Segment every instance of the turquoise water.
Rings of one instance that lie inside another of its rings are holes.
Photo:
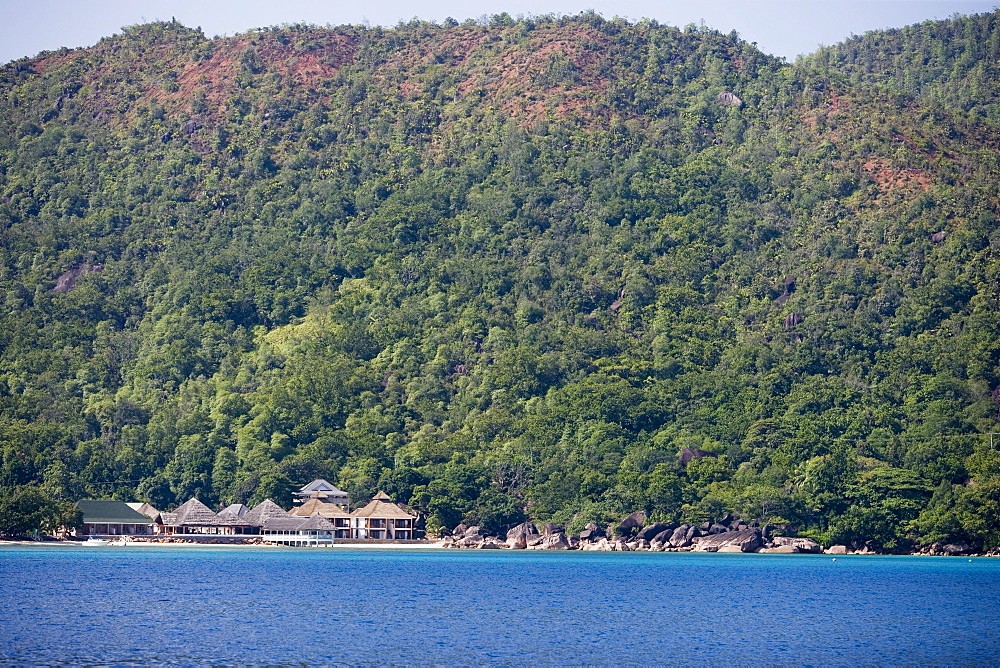
[[[0,663],[341,664],[822,664],[994,664],[1000,661],[1000,560],[952,558],[775,555],[407,550],[263,550],[245,549],[0,547]]]

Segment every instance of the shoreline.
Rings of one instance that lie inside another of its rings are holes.
[[[173,549],[183,548],[207,549],[212,548],[235,549],[284,549],[321,551],[330,550],[443,550],[478,551],[483,548],[471,547],[458,547],[443,540],[418,544],[395,544],[337,543],[321,546],[300,547],[266,543],[244,543],[240,544],[226,543],[133,541],[123,544],[111,544],[103,546],[92,546],[99,548],[156,548],[161,547]],[[881,554],[873,552],[840,554],[800,552],[796,553],[740,552],[712,552],[682,549],[662,551],[668,554],[734,554],[772,556],[806,555],[831,558],[858,557],[942,557],[971,559],[976,558],[999,558],[1000,554],[982,553],[958,555],[931,554],[916,552],[901,554]],[[34,547],[84,547],[84,541],[53,540],[49,541],[15,540],[0,540],[0,548],[7,546]],[[503,548],[495,551],[488,548],[484,551],[519,552],[523,553],[542,552],[620,552],[617,550],[581,550],[519,549]],[[626,550],[621,552],[660,552],[656,550]]]
[[[49,541],[15,540],[0,540],[0,546],[59,547],[117,548],[155,548],[159,547],[172,548],[224,548],[277,549],[281,548],[292,549],[328,550],[333,549],[389,549],[393,550],[406,549],[441,549],[446,546],[440,541],[429,542],[425,544],[382,544],[336,543],[320,546],[290,546],[273,543],[214,543],[195,541],[174,541],[168,542],[146,541],[131,541],[124,543],[111,543],[107,545],[89,546],[83,541],[57,540]]]

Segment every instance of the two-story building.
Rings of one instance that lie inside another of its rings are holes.
[[[317,498],[312,498],[289,511],[289,515],[300,517],[320,516],[331,522],[334,526],[336,538],[352,538],[353,516],[339,505],[323,501]]]
[[[380,491],[367,505],[350,513],[353,519],[352,537],[358,539],[385,539],[406,540],[414,538],[417,515],[406,510],[391,501],[388,495]]]

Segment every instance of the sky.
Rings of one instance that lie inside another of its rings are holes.
[[[956,13],[967,14],[990,12],[1000,5],[1000,0],[700,0],[481,0],[474,3],[458,0],[241,0],[0,0],[0,64],[62,47],[91,46],[104,37],[120,32],[123,26],[174,18],[188,27],[201,27],[207,36],[234,35],[253,28],[300,22],[322,25],[363,24],[390,26],[415,18],[439,22],[449,17],[459,21],[505,12],[511,15],[574,14],[591,9],[609,19],[618,16],[633,20],[647,18],[678,27],[705,22],[706,26],[728,33],[735,29],[745,41],[755,42],[762,51],[791,60],[815,50],[817,46],[833,44],[867,31],[908,25],[930,19],[945,19]]]

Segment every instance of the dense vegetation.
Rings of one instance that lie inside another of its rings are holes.
[[[335,481],[360,501],[380,488],[426,514],[430,530],[466,521],[498,531],[527,517],[579,526],[643,509],[655,518],[701,520],[729,511],[767,522],[793,524],[817,538],[890,550],[948,539],[992,548],[1000,542],[1000,452],[993,448],[1000,401],[1000,233],[998,229],[998,15],[994,13],[866,35],[787,65],[730,34],[581,16],[434,24],[415,21],[395,28],[283,26],[215,40],[173,22],[132,26],[88,49],[40,54],[0,69],[0,495],[6,498],[112,497],[170,507],[194,495],[209,504],[291,499],[288,491],[318,476]],[[677,455],[685,447],[714,454],[683,463]]]

